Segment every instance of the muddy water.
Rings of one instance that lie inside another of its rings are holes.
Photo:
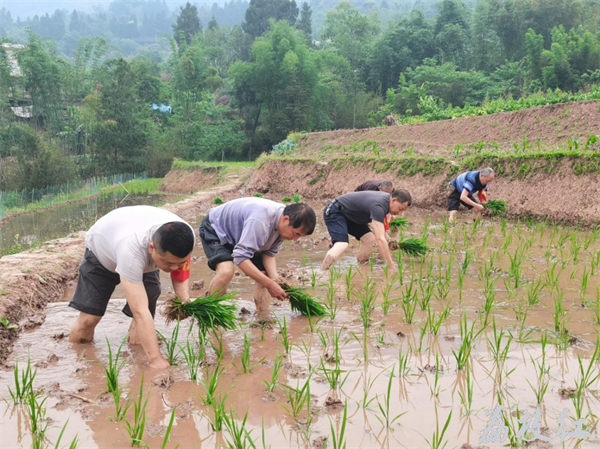
[[[148,205],[161,204],[166,201],[164,195],[128,195],[123,191],[116,191],[88,200],[24,215],[18,216],[6,222],[0,229],[0,254],[5,253],[16,245],[25,249],[35,243],[66,236],[70,233],[88,229],[97,219],[114,209],[119,207],[135,205]]]
[[[540,407],[542,434],[551,439],[551,443],[535,442],[533,447],[564,447],[558,435],[558,415],[567,407],[571,418],[577,413],[573,400],[560,393],[581,380],[578,357],[586,370],[595,349],[599,326],[592,321],[600,281],[592,263],[600,248],[596,234],[534,223],[529,225],[487,221],[476,228],[468,222],[445,231],[441,218],[412,211],[404,237],[426,234],[432,250],[425,259],[402,257],[402,279],[387,277],[380,262],[355,268],[355,243],[339,262],[336,269],[343,276],[332,283],[338,312],[334,320],[326,318],[310,327],[308,319],[291,312],[287,303],[274,302],[271,313],[281,321],[285,316],[293,348],[286,357],[273,394],[267,393],[262,382],[270,379],[275,358],[284,354],[279,325],[258,326],[252,313],[242,315],[243,329],[222,334],[224,352],[218,392],[226,396],[226,409],[234,411],[238,425],[248,411],[246,428],[261,448],[263,428],[267,448],[309,448],[342,428],[343,404],[347,404],[346,443],[349,448],[428,447],[437,425],[441,431],[451,413],[450,423],[442,441],[455,448],[467,443],[475,447],[489,421],[485,411],[496,406],[500,397],[517,432],[516,410],[532,414]],[[97,331],[97,341],[90,345],[72,345],[65,337],[76,314],[63,303],[50,304],[44,325],[21,335],[9,364],[29,358],[39,366],[35,385],[49,395],[47,414],[52,420],[48,438],[54,443],[63,424],[70,419],[62,442],[68,442],[77,434],[81,447],[130,447],[124,423],[113,422],[114,404],[110,396],[102,393],[105,387],[102,368],[92,361],[108,361],[107,337],[114,349],[126,334],[128,320],[120,311],[123,305],[122,293],[117,290]],[[171,411],[175,407],[175,421],[169,447],[219,448],[232,438],[228,431],[212,431],[213,410],[202,403],[205,388],[190,380],[186,363],[182,360],[168,371],[159,372],[148,368],[141,348],[124,345],[125,365],[119,378],[126,394],[137,398],[143,373],[145,394],[149,395],[144,443],[160,448]],[[322,302],[326,302],[330,274],[319,275],[317,270],[327,248],[322,223],[311,238],[285,245],[278,265],[292,281],[308,286]],[[435,323],[448,304],[452,308],[434,336],[419,303],[411,326],[399,302],[394,302],[385,316],[381,308],[386,285],[391,284],[389,299],[405,298],[412,277],[417,302],[426,301],[428,285],[435,285],[429,305]],[[29,447],[31,442],[25,409],[0,403],[2,447]],[[597,378],[583,391],[581,412],[590,435],[578,445],[584,448],[600,447],[595,415],[600,411],[599,382]],[[457,370],[455,355],[462,343],[460,321],[464,313],[476,333],[483,328],[485,296],[495,294],[487,325],[473,341],[468,369]],[[310,382],[312,423],[306,430],[306,407],[294,420],[283,386],[302,387],[312,369]],[[360,310],[365,284],[376,282],[377,306],[372,315],[365,348]],[[325,379],[321,367],[332,370],[333,335],[340,333],[340,366],[344,384],[332,390]],[[569,342],[562,349],[554,332],[554,299],[561,296]],[[234,287],[239,293],[238,306],[253,312],[252,285],[244,276],[234,277]],[[193,280],[211,280],[201,248],[196,249],[192,266]],[[549,386],[539,406],[532,388],[538,388],[537,365],[544,362]],[[557,287],[543,286],[536,303],[528,307],[528,291],[538,279],[551,282],[553,264]],[[241,360],[244,332],[251,336],[252,372],[242,373]],[[203,380],[216,369],[217,359],[214,349],[208,346],[199,378]],[[516,250],[522,252],[519,286],[507,272]],[[496,362],[491,346],[494,336],[493,319],[502,348],[507,348],[505,361]],[[191,322],[183,322],[178,341],[197,341],[195,326],[188,335]],[[2,398],[7,398],[7,388],[12,385],[11,371],[0,372]],[[473,384],[470,414],[459,396],[467,397],[467,371]],[[355,275],[351,281],[354,292],[348,301],[344,276],[352,265]],[[459,267],[465,267],[465,258],[472,260],[464,270],[462,299],[459,294]],[[408,358],[406,373],[399,377],[399,353]],[[440,278],[445,278],[450,264],[448,293],[437,287]],[[165,335],[173,330],[158,316],[157,327]],[[527,314],[524,320],[516,320],[520,302]],[[497,279],[487,285],[481,268]],[[564,446],[574,448],[577,440],[567,437]],[[586,272],[589,281],[584,295],[581,285]],[[540,342],[542,333],[548,336],[544,349]],[[566,420],[568,432],[575,429],[570,419]],[[174,384],[164,387],[166,377],[170,376]],[[488,447],[501,447],[501,443],[484,443]],[[600,368],[592,364],[593,379]]]

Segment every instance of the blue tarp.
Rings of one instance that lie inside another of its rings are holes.
[[[153,103],[151,107],[153,111],[154,110],[157,110],[162,113],[167,113],[171,114],[172,112],[172,107],[169,105],[162,104],[158,105]]]

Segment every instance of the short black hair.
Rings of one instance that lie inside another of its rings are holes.
[[[168,252],[179,258],[185,258],[192,252],[194,245],[194,232],[190,226],[184,222],[169,222],[162,225],[153,235],[152,239],[155,246],[159,251],[159,253],[163,253]]]
[[[412,199],[411,195],[407,190],[401,189],[397,189],[391,194],[392,198],[394,198],[400,202],[400,203],[404,203],[407,202],[408,206],[412,206]]]
[[[314,210],[306,204],[302,203],[296,203],[284,207],[283,216],[288,216],[290,225],[294,228],[302,228],[306,233],[306,235],[311,235],[313,232],[316,225],[316,216]]]

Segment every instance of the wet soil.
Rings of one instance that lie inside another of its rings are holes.
[[[296,153],[307,156],[333,157],[362,151],[363,144],[368,141],[375,141],[381,154],[385,155],[414,153],[430,156],[439,156],[454,157],[456,145],[464,145],[468,151],[470,145],[481,141],[488,145],[495,142],[500,149],[512,149],[514,143],[521,145],[524,139],[533,144],[539,139],[543,148],[552,148],[573,138],[579,139],[582,146],[591,134],[597,134],[600,127],[600,113],[597,100],[550,105],[477,117],[470,117],[416,124],[354,130],[341,130],[309,133],[306,139],[300,141]],[[466,153],[464,147],[459,156],[464,157]]]
[[[345,406],[347,410],[346,441],[349,448],[428,447],[437,424],[441,430],[451,413],[450,424],[443,440],[451,447],[501,447],[498,443],[477,442],[488,424],[485,411],[497,405],[499,396],[509,411],[504,416],[518,428],[516,410],[533,412],[540,406],[542,433],[553,439],[543,447],[563,447],[557,434],[559,413],[566,407],[574,417],[577,408],[569,393],[581,380],[578,357],[586,370],[597,347],[598,324],[594,323],[600,285],[596,260],[600,258],[599,234],[537,223],[526,225],[495,220],[472,225],[463,214],[457,227],[444,227],[441,215],[412,209],[408,216],[411,224],[402,237],[426,235],[432,251],[422,259],[402,257],[401,277],[386,273],[380,261],[356,267],[356,241],[328,274],[317,271],[328,246],[325,229],[320,219],[314,236],[285,244],[277,263],[285,275],[326,303],[328,296],[338,309],[334,319],[327,316],[317,323],[291,312],[288,303],[273,302],[270,313],[281,322],[285,316],[292,347],[285,355],[280,325],[244,327],[222,334],[223,354],[218,393],[226,395],[225,407],[233,412],[239,426],[247,411],[246,428],[260,448],[263,429],[267,446],[291,448],[322,447],[333,431],[340,433]],[[21,333],[5,370],[0,373],[2,399],[13,382],[10,367],[29,358],[39,366],[35,385],[48,395],[47,414],[52,420],[48,439],[55,442],[61,427],[69,419],[63,442],[78,436],[81,447],[130,447],[124,423],[111,421],[115,411],[111,396],[104,394],[105,382],[102,368],[93,361],[108,362],[107,339],[114,349],[126,335],[129,319],[121,313],[122,292],[117,290],[91,344],[74,346],[64,337],[77,314],[62,302],[48,304],[44,323]],[[201,383],[190,381],[187,364],[179,354],[179,364],[161,372],[148,368],[142,348],[125,344],[120,382],[126,396],[136,397],[144,374],[144,393],[148,396],[147,429],[142,439],[151,447],[160,447],[173,407],[177,416],[168,447],[220,447],[232,438],[230,431],[212,431],[213,411],[201,401],[207,394]],[[0,402],[2,447],[29,447],[31,440],[25,408]],[[590,448],[600,445],[596,416],[600,405],[597,377],[583,390],[581,412],[590,435],[577,447]],[[455,357],[464,341],[460,323],[464,315],[477,334],[472,344],[468,371],[473,383],[470,408],[459,397],[468,398],[467,369],[458,369]],[[256,323],[251,282],[243,276],[235,276],[233,286],[238,292],[237,306],[251,312],[239,315],[245,324]],[[294,419],[284,385],[300,389],[307,380],[310,384],[310,415],[305,408]],[[376,305],[366,331],[359,316],[367,285],[375,285]],[[211,280],[201,248],[196,248],[192,265],[192,281]],[[217,367],[217,356],[211,344],[198,374],[203,382]],[[245,333],[251,336],[251,372],[243,373],[240,363]],[[537,389],[540,362],[544,365],[549,387],[539,406],[533,389]],[[270,380],[276,357],[285,359],[273,393],[267,393],[262,382]],[[179,334],[178,343],[197,342],[197,328],[186,319]],[[558,316],[569,334],[555,332],[554,317],[557,301],[566,311]],[[338,368],[344,383],[332,389],[326,378]],[[157,328],[167,336],[174,329],[157,316]],[[414,319],[409,320],[403,306],[416,303]],[[494,356],[496,339],[506,351],[506,358]],[[334,337],[339,336],[339,366],[334,361]],[[486,320],[484,305],[492,294],[494,304]],[[449,309],[437,331],[430,325]],[[566,437],[564,447],[575,448],[576,439]],[[401,356],[406,358],[406,370],[399,374]],[[169,294],[168,277],[164,275],[164,297]],[[537,296],[530,293],[539,280],[541,286]],[[383,313],[386,294],[390,305],[387,314]],[[522,253],[518,271],[513,260]],[[594,362],[591,373],[598,373],[598,362]],[[347,294],[346,277],[352,290]],[[568,419],[568,431],[575,428]]]

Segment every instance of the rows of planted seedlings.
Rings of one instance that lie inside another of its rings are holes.
[[[600,231],[561,227],[541,221],[510,223],[504,219],[491,223],[475,222],[452,226],[447,221],[426,219],[419,224],[403,221],[395,226],[397,241],[419,241],[419,251],[397,248],[395,267],[385,267],[373,258],[364,266],[338,264],[325,273],[318,271],[318,260],[306,254],[298,271],[303,280],[299,285],[285,285],[292,299],[290,308],[274,309],[274,322],[247,323],[239,320],[233,294],[222,299],[202,298],[195,304],[169,303],[167,313],[172,319],[168,332],[160,334],[164,355],[192,385],[188,393],[200,404],[194,412],[208,424],[196,437],[204,441],[214,435],[215,446],[233,448],[276,447],[284,437],[292,446],[310,446],[317,436],[325,437],[328,448],[412,445],[437,448],[469,442],[475,446],[487,422],[486,412],[500,406],[502,425],[508,429],[505,444],[521,448],[536,434],[522,427],[523,416],[539,407],[549,428],[564,407],[568,412],[561,418],[579,423],[583,432],[596,439],[600,361],[600,292]],[[108,360],[103,362],[107,390],[113,397],[115,410],[110,419],[123,421],[132,446],[144,446],[148,440],[146,407],[150,393],[144,391],[143,377],[140,388],[125,395],[119,381],[122,345],[114,350],[109,346]],[[261,407],[242,409],[231,396],[234,388],[261,389],[286,418],[287,428],[250,425],[249,420]],[[178,432],[173,409],[162,447],[169,447],[169,438]],[[289,370],[299,366],[304,376],[292,377]],[[18,385],[27,384],[30,375],[24,374]],[[564,444],[571,448],[579,439],[573,438]],[[255,383],[258,371],[262,385]]]

